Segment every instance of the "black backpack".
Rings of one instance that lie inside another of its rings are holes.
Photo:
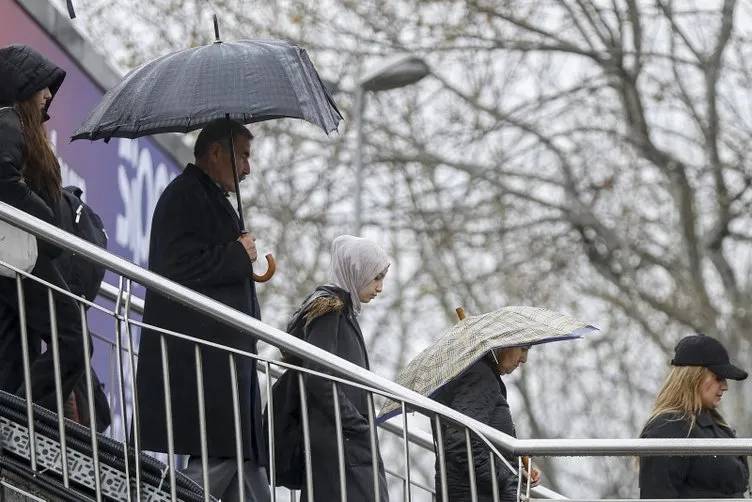
[[[305,481],[305,467],[304,444],[300,400],[300,387],[298,377],[299,371],[289,369],[277,380],[272,389],[274,427],[273,438],[275,449],[275,481],[277,485],[299,490],[303,488]],[[296,315],[294,321],[286,328],[289,334],[302,340],[307,340],[306,325],[306,319],[304,315]],[[283,352],[283,362],[299,366],[303,364],[303,360],[296,356]],[[339,296],[339,292],[331,285],[318,286],[317,291],[323,291],[332,296]],[[268,437],[269,429],[268,404],[263,413],[263,425],[266,437]],[[304,302],[304,306],[311,297],[310,295]]]
[[[60,203],[59,219],[61,228],[100,247],[106,249],[108,240],[101,218],[93,209],[81,200],[82,191],[79,187],[70,186],[63,188]],[[91,301],[97,296],[101,282],[105,274],[105,267],[81,257],[69,251],[65,251],[55,261],[71,292],[77,295],[82,296]]]
[[[274,421],[273,441],[275,448],[274,462],[275,472],[275,484],[294,490],[298,490],[303,488],[305,476],[305,463],[301,417],[300,398],[300,391],[297,370],[287,370],[275,383],[272,388],[273,415]],[[305,321],[301,318],[297,324],[287,329],[291,335],[304,339]],[[263,425],[265,438],[269,435],[268,404],[263,413]],[[292,364],[299,364],[302,362],[296,359]]]
[[[298,371],[288,370],[277,380],[272,389],[274,425],[273,438],[275,449],[274,461],[276,485],[286,487],[292,490],[298,490],[303,488],[305,476],[305,463],[300,403],[300,395],[298,377]],[[268,406],[264,408],[263,418],[264,436],[268,437],[269,420]]]
[[[58,214],[59,224],[62,229],[69,232],[106,250],[108,238],[101,218],[93,209],[81,200],[82,190],[75,186],[63,187]],[[71,292],[92,301],[96,298],[106,271],[105,267],[81,257],[65,249],[55,262]],[[111,424],[110,409],[103,387],[92,367],[95,415],[98,431],[103,431]],[[88,396],[85,379],[81,378],[73,390],[76,398],[82,423],[89,426],[91,419],[88,408]]]

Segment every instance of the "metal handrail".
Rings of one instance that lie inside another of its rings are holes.
[[[433,452],[434,450],[433,438],[430,434],[424,431],[414,431],[408,431],[408,438],[411,443],[424,449]],[[99,296],[111,301],[117,301],[118,297],[118,289],[114,286],[106,282],[102,282],[99,289]],[[380,428],[397,436],[402,436],[404,432],[402,426],[395,422],[384,421],[377,424]],[[131,299],[131,310],[140,315],[143,315],[144,304],[144,300],[132,294]],[[279,378],[284,372],[276,367],[272,367],[272,377]],[[97,337],[107,343],[113,343],[101,337]]]
[[[752,455],[752,439],[519,439],[514,438],[383,377],[358,366],[210,298],[149,271],[145,270],[90,243],[0,201],[0,219],[29,232],[44,240],[83,256],[166,297],[297,356],[314,362],[349,379],[396,396],[401,400],[464,425],[486,438],[494,445],[510,455],[571,456],[628,456],[677,455],[684,454],[703,455],[707,454]]]

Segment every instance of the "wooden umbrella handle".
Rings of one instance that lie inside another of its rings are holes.
[[[265,258],[267,262],[267,270],[264,274],[260,275],[253,273],[252,276],[254,281],[259,283],[266,282],[271,279],[274,274],[276,270],[276,263],[274,257],[270,254],[266,254]]]
[[[461,320],[465,319],[465,312],[463,307],[458,307],[455,309],[458,319]]]

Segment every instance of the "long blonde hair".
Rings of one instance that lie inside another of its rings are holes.
[[[694,426],[697,416],[703,409],[700,387],[708,376],[713,376],[712,372],[707,368],[699,366],[673,366],[658,394],[654,405],[646,424],[648,424],[657,417],[664,414],[678,414],[680,420],[689,420],[690,424],[689,431]],[[721,425],[727,426],[718,411],[708,410],[716,421]]]

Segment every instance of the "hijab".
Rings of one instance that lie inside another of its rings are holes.
[[[352,302],[353,310],[356,315],[360,313],[361,303],[358,293],[381,273],[386,271],[390,265],[390,261],[384,250],[371,240],[349,235],[341,235],[334,239],[331,250],[331,269],[333,284],[349,292]]]

